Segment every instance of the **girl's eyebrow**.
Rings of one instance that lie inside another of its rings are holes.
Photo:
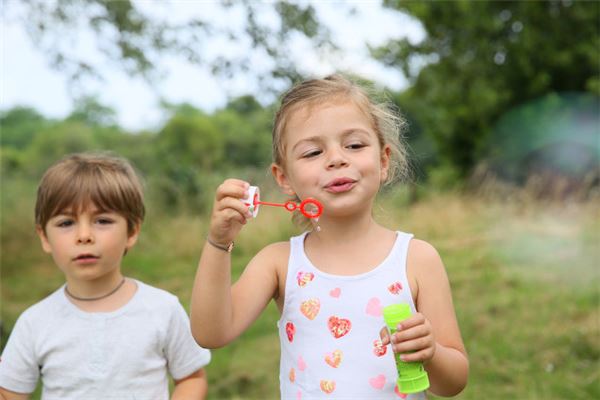
[[[343,139],[353,134],[357,134],[368,137],[370,133],[366,130],[361,128],[350,128],[341,132],[340,135]],[[322,142],[323,140],[320,135],[317,135],[302,139],[295,144],[292,148],[292,151],[297,147],[302,144],[307,142],[312,143]]]
[[[342,137],[344,137],[344,138],[353,134],[358,134],[362,136],[370,136],[370,133],[366,130],[359,128],[351,128],[342,132]]]
[[[315,143],[322,142],[322,139],[318,136],[313,136],[311,137],[310,137],[302,139],[296,143],[294,145],[291,150],[292,150],[292,153],[296,148],[305,143]]]

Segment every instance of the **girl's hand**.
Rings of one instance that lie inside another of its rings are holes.
[[[430,323],[424,315],[420,313],[415,313],[409,318],[398,324],[397,331],[390,337],[387,327],[381,328],[380,335],[383,346],[389,345],[391,341],[393,352],[402,354],[401,361],[412,362],[418,361],[426,363],[434,357],[436,347],[436,343]]]
[[[248,189],[250,185],[246,182],[238,179],[226,179],[217,189],[211,217],[209,236],[211,240],[217,243],[225,245],[232,242],[243,226],[252,215],[242,200],[248,196]]]

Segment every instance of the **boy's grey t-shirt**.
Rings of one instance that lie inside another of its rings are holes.
[[[0,364],[0,387],[19,393],[30,393],[34,391],[39,378],[43,381],[42,399],[168,399],[168,373],[175,379],[185,378],[210,362],[210,352],[198,346],[191,334],[189,319],[177,297],[163,290],[136,281],[138,288],[132,299],[120,309],[110,313],[89,313],[81,311],[66,298],[63,286],[45,299],[29,308],[19,317],[3,352]]]

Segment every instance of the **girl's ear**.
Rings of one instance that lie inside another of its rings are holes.
[[[386,144],[383,148],[381,152],[381,157],[380,164],[381,162],[380,182],[385,182],[388,176],[389,168],[390,167],[391,149],[390,145]]]
[[[273,163],[271,166],[271,171],[275,180],[284,193],[290,196],[295,196],[295,191],[291,187],[285,173],[284,169],[280,165]]]
[[[43,251],[49,254],[53,253],[52,252],[52,248],[45,233],[43,228],[39,225],[36,225],[36,232],[40,240]]]

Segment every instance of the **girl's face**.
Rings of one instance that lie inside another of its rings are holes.
[[[317,198],[324,206],[324,214],[331,216],[345,216],[362,211],[370,213],[372,204],[381,184],[387,176],[391,149],[386,145],[382,150],[375,131],[367,117],[355,103],[348,101],[330,102],[296,110],[289,119],[284,134],[284,165],[272,165],[272,171],[276,180],[285,193],[292,196],[296,195],[302,200],[308,197]]]

